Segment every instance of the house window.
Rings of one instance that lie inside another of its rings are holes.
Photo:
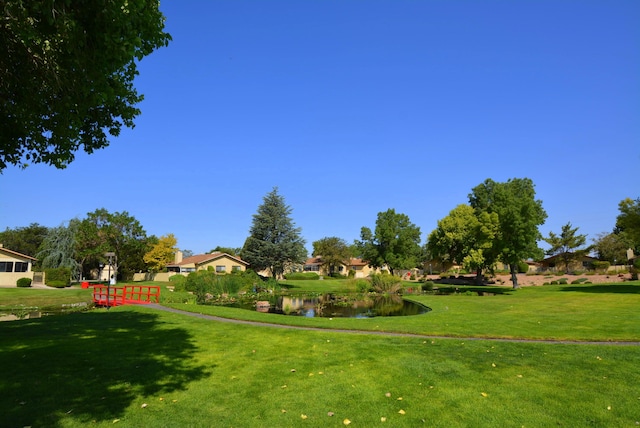
[[[239,271],[241,270],[241,266],[235,265],[233,266],[232,267],[232,271]]]
[[[0,262],[0,272],[13,272],[13,262]]]
[[[17,262],[15,263],[14,272],[27,272],[28,268],[28,263],[26,262]]]
[[[223,265],[217,265],[216,268],[216,272],[224,272],[226,271],[226,267]]]
[[[319,265],[305,265],[304,267],[304,271],[319,271]]]

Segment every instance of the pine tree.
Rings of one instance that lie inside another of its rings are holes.
[[[291,217],[292,209],[286,204],[283,196],[279,195],[277,186],[263,198],[263,204],[258,207],[257,213],[253,215],[252,225],[250,229],[250,235],[245,242],[240,256],[248,262],[254,271],[268,270],[274,279],[282,276],[288,267],[304,262],[307,254],[305,247],[305,241],[300,235],[301,229],[296,227]]]

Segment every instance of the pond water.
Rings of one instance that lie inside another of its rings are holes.
[[[336,318],[371,318],[381,316],[399,316],[418,315],[430,312],[430,308],[421,304],[403,299],[398,295],[368,296],[357,296],[325,294],[318,296],[290,295],[274,296],[268,300],[246,303],[235,303],[231,306],[261,312],[294,316]]]
[[[67,305],[48,307],[44,307],[40,308],[36,307],[16,307],[8,309],[0,309],[0,321],[13,321],[20,320],[41,318],[44,316],[66,314],[90,309],[90,305],[86,303],[76,303]]]

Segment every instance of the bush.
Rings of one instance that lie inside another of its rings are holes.
[[[595,271],[605,273],[607,272],[610,266],[610,262],[606,261],[593,261],[592,264]]]
[[[33,279],[29,278],[24,277],[26,278],[19,278],[17,281],[17,287],[22,287],[24,288],[31,287],[32,281],[32,280]]]
[[[71,274],[71,269],[69,268],[62,267],[58,268],[44,269],[45,275],[45,283],[46,285],[58,288],[70,286]],[[61,287],[59,285],[61,281],[64,285]],[[52,285],[54,281],[57,285]]]
[[[434,287],[434,282],[432,281],[425,281],[422,285],[422,291],[429,292],[433,291]]]
[[[46,284],[48,286],[56,288],[64,288],[68,286],[69,285],[68,281],[52,280],[54,281],[47,281]]]
[[[520,261],[517,266],[518,272],[519,273],[527,273],[529,270],[529,266],[526,262],[522,261]]]
[[[317,273],[313,272],[293,272],[284,275],[285,279],[290,280],[317,280],[319,279],[319,275]]]
[[[348,281],[348,285],[354,287],[358,293],[366,293],[372,290],[370,281],[366,279],[360,278],[358,279],[351,279]]]
[[[375,274],[371,275],[371,285],[374,291],[381,293],[397,293],[402,290],[402,286],[401,279],[398,277],[382,273],[384,274]]]
[[[255,273],[251,271],[232,275],[218,275],[214,272],[206,270],[199,270],[201,271],[192,272],[186,277],[183,288],[187,291],[193,292],[198,303],[205,303],[215,297],[226,295],[235,295],[242,290],[251,291],[258,286],[258,282],[262,282],[259,276]],[[277,282],[270,280],[266,283],[273,288],[278,288]]]
[[[178,292],[185,291],[185,286],[186,280],[187,278],[182,275],[179,274],[169,277],[169,281],[173,286],[174,287],[174,291]]]
[[[580,284],[585,283],[587,282],[587,278],[579,278],[571,282],[571,284]]]
[[[563,285],[568,284],[568,279],[566,278],[562,278],[557,281],[559,285]]]

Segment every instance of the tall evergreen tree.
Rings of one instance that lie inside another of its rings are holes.
[[[252,225],[250,229],[250,235],[246,240],[241,252],[241,257],[248,262],[254,271],[268,270],[273,278],[276,279],[284,274],[285,270],[292,265],[304,262],[307,254],[305,247],[305,241],[300,235],[301,229],[297,227],[291,217],[292,210],[285,202],[284,197],[278,194],[278,188],[274,187],[263,199],[263,203],[258,208],[257,213],[253,215]]]
[[[499,183],[489,179],[472,189],[469,199],[470,205],[478,212],[497,213],[499,225],[497,235],[493,242],[492,252],[501,260],[510,266],[511,275],[514,288],[519,288],[517,281],[517,275],[518,263],[529,258],[536,258],[542,255],[542,250],[538,247],[537,242],[541,237],[538,227],[545,222],[547,215],[542,206],[542,200],[535,200],[535,191],[533,182],[527,178],[515,178],[503,183]]]
[[[40,252],[39,250],[37,257],[40,261],[43,268],[57,268],[64,267],[69,268],[79,281],[81,278],[81,264],[75,259],[76,239],[76,234],[79,224],[79,220],[74,219],[70,221],[68,226],[61,225],[61,226],[49,229],[48,233],[42,243]]]

